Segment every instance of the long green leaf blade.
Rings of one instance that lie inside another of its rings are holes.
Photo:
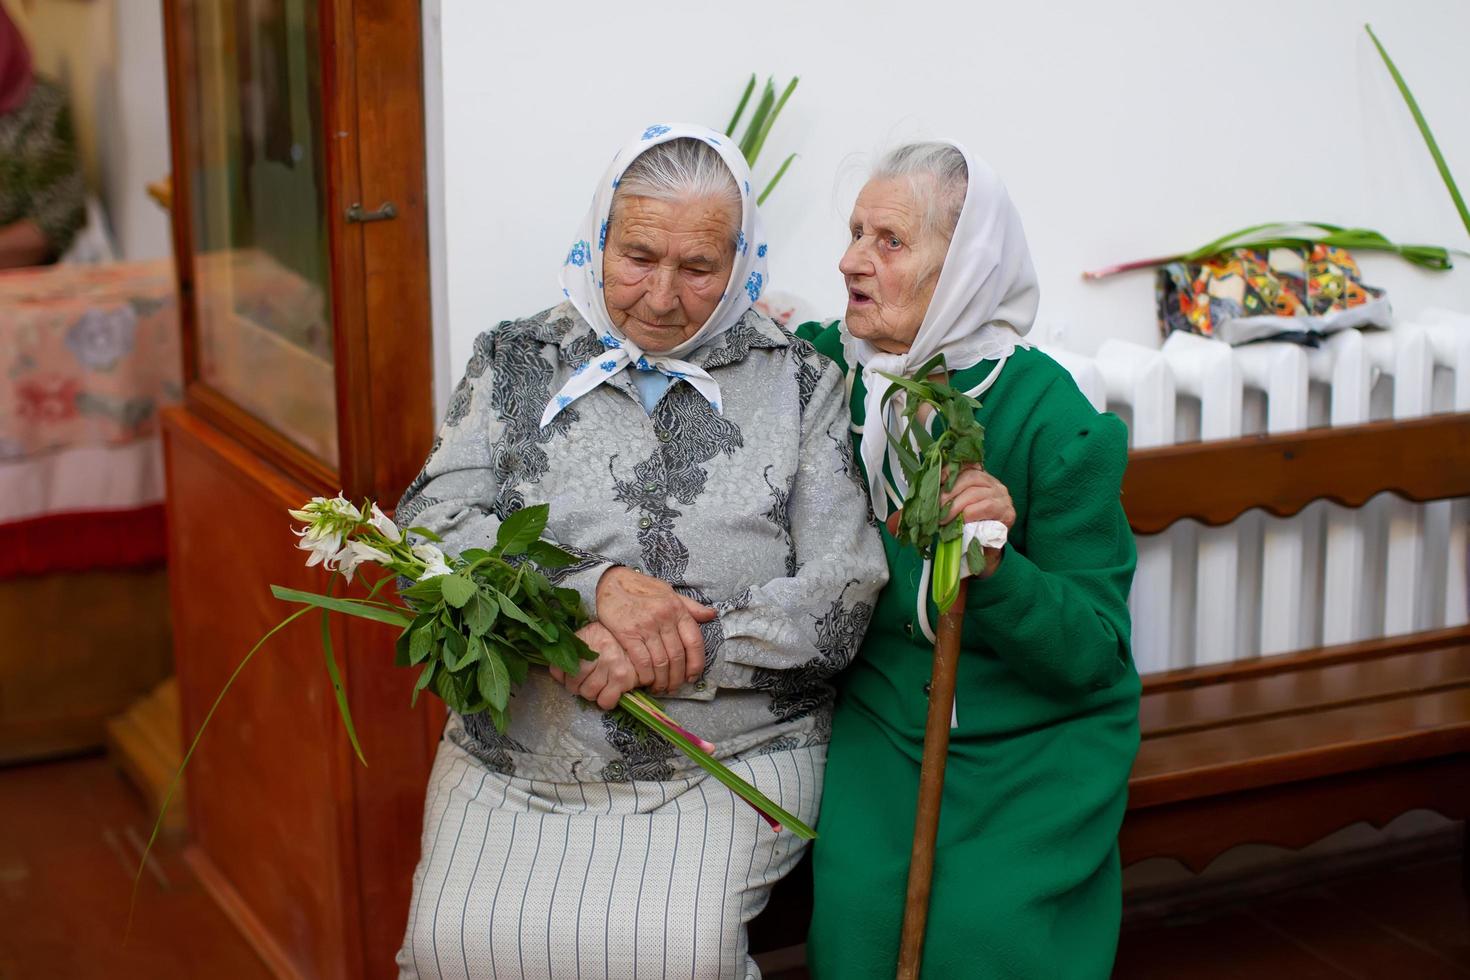
[[[326,666],[339,712],[351,744],[360,762],[366,767],[367,763],[357,735],[350,711],[341,674],[335,656],[330,630],[330,611],[323,608],[321,618],[321,636]],[[333,587],[329,582],[329,593]]]
[[[168,787],[161,803],[159,812],[136,871],[129,908],[129,932],[136,899],[137,889],[153,846],[160,832],[165,815],[178,787],[187,766],[218,708],[240,674],[260,648],[274,635],[295,620],[309,612],[312,608],[308,607],[292,613],[261,637],[242,659],[225,683],[203,719]]]
[[[1426,120],[1406,82],[1369,24],[1365,24],[1365,29],[1373,42],[1412,114],[1414,119],[1468,233],[1470,233],[1470,213]]]
[[[747,802],[791,831],[799,838],[810,840],[817,838],[815,831],[798,818],[782,808],[710,755],[691,742],[676,729],[671,727],[641,704],[635,697],[624,695],[619,704],[637,719],[672,744],[707,772]]]
[[[271,592],[276,598],[291,602],[302,603],[308,606],[324,609],[400,627],[407,627],[412,621],[411,617],[356,600],[343,598],[338,598],[272,585]]]
[[[733,115],[725,131],[726,136],[733,136],[740,119],[746,108],[757,82],[756,74],[752,73]]]
[[[789,166],[798,155],[793,151],[782,163],[774,175],[760,194],[757,200],[757,205],[763,205],[768,197],[785,174]]]
[[[759,101],[745,133],[740,142],[740,148],[749,165],[754,166],[754,159],[751,154],[751,149],[775,100],[775,92],[773,82],[768,79]]]
[[[763,147],[770,131],[790,97],[796,88],[800,77],[793,77],[783,92],[779,100],[764,120],[760,131],[751,150],[746,154],[748,162],[753,166]]]

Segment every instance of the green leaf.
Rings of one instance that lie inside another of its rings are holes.
[[[523,566],[519,578],[520,588],[525,594],[523,598],[535,602],[539,601],[543,592],[549,591],[550,587],[549,583],[530,566]]]
[[[417,699],[420,692],[426,688],[433,679],[438,663],[437,661],[432,661],[426,664],[415,685],[414,691],[411,700],[411,707],[416,705]]]
[[[510,680],[506,665],[502,661],[498,653],[492,650],[480,661],[477,677],[479,693],[491,706],[502,710],[507,707],[509,696]]]
[[[502,658],[512,684],[519,685],[525,683],[529,673],[529,663],[518,653],[509,648],[495,648]]]
[[[465,714],[468,700],[464,695],[452,671],[438,671],[433,679],[434,692],[456,713]]]
[[[772,109],[764,119],[750,151],[746,154],[748,162],[753,166],[763,147],[770,131],[791,96],[794,92],[799,81],[799,77],[793,77]]]
[[[573,555],[550,543],[542,540],[537,540],[529,545],[527,552],[528,556],[539,565],[546,568],[560,568],[569,566],[576,563],[578,559]]]
[[[681,732],[658,716],[661,712],[648,696],[639,691],[633,691],[620,698],[620,706],[652,732],[677,748],[717,780],[758,810],[772,818],[799,838],[810,840],[816,837],[815,831],[794,815],[786,811],[728,768],[692,742]]]
[[[582,599],[581,595],[578,591],[568,588],[556,588],[553,593],[559,601],[563,608],[573,613],[579,618],[583,616]],[[575,626],[581,624],[574,621]]]
[[[1466,229],[1470,233],[1470,213],[1426,120],[1406,82],[1369,24],[1364,27],[1381,56],[1411,113]]]
[[[339,598],[272,585],[271,592],[276,598],[291,602],[301,603],[315,607],[401,627],[408,626],[412,621],[411,617],[358,600],[347,598]]]
[[[295,620],[311,611],[309,606],[292,613],[264,634],[245,655],[228,678],[205,715],[166,790],[156,819],[135,874],[130,902],[129,927],[138,887],[152,849],[161,830],[165,816],[190,760],[221,703],[241,673],[265,643],[273,636]]]
[[[575,674],[579,671],[580,652],[574,640],[581,641],[572,634],[564,634],[554,643],[546,645],[542,651],[550,665],[569,673]]]
[[[786,158],[758,197],[757,206],[763,205],[772,192],[785,174],[790,165],[797,157],[798,153],[792,152]]]
[[[405,628],[396,639],[395,648],[394,665],[401,668],[411,666],[410,652],[411,628]]]
[[[451,671],[458,670],[468,653],[468,643],[463,634],[454,631],[445,633],[443,640],[442,657],[444,665]]]
[[[775,93],[773,83],[769,78],[763,89],[762,94],[746,131],[740,142],[740,148],[748,163],[753,167],[755,160],[751,152],[775,100]]]
[[[464,613],[466,623],[474,635],[483,635],[492,628],[499,614],[499,607],[495,599],[484,590],[479,590],[466,606]]]
[[[488,712],[498,732],[503,735],[506,733],[509,723],[509,716],[507,710],[497,709],[493,704],[488,707]]]
[[[439,535],[426,527],[419,526],[415,526],[407,529],[407,533],[412,533],[420,536],[429,541],[437,544],[442,543],[444,539]]]
[[[980,575],[986,567],[986,562],[983,548],[978,539],[972,541],[966,554],[967,564],[972,575]]]
[[[416,583],[405,589],[400,590],[400,595],[413,600],[425,606],[435,605],[442,600],[442,583],[445,576],[436,576]]]
[[[503,521],[497,533],[497,547],[502,555],[515,555],[524,552],[528,546],[539,538],[545,529],[549,514],[549,505],[543,503],[522,508]]]
[[[756,85],[757,81],[756,74],[752,73],[731,119],[725,130],[726,136],[733,136],[740,119],[743,114]]]
[[[466,668],[478,662],[482,662],[489,654],[483,639],[478,636],[471,636],[467,642],[467,653],[459,665],[459,669]]]
[[[547,641],[554,639],[554,634],[545,626],[522,610],[511,598],[502,593],[497,592],[496,596],[499,604],[501,613],[524,624]]]
[[[340,670],[335,657],[330,630],[330,612],[324,609],[321,618],[321,637],[325,661],[337,706],[350,742],[360,762],[365,766],[367,765],[355,728],[351,715]]]
[[[494,557],[491,551],[480,548],[472,548],[460,553],[459,557],[466,563],[472,565],[480,561]]]
[[[438,631],[433,624],[419,627],[412,632],[408,650],[408,665],[416,665],[424,661],[435,649]]]
[[[438,576],[442,581],[442,587],[444,601],[454,608],[463,608],[477,591],[473,582],[466,576],[457,573],[452,575]]]

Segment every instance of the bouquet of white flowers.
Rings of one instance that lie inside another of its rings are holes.
[[[349,581],[363,565],[374,565],[387,572],[360,598],[323,594],[272,586],[275,597],[303,606],[265,634],[243,658],[205,716],[164,799],[148,848],[152,848],[179,780],[214,713],[238,675],[269,637],[314,608],[323,611],[321,634],[326,665],[343,722],[358,758],[364,762],[327,624],[333,611],[399,627],[396,663],[420,669],[413,698],[428,688],[459,714],[488,713],[500,732],[507,728],[513,687],[523,682],[532,668],[554,667],[575,675],[583,662],[597,657],[575,632],[587,623],[577,591],[555,587],[539,569],[566,567],[576,559],[541,537],[549,517],[547,504],[522,508],[502,522],[493,547],[450,555],[441,550],[442,539],[422,526],[402,530],[370,500],[360,508],[341,497],[315,499],[289,514],[305,525],[295,530],[309,567],[319,565]],[[774,830],[789,829],[800,838],[813,839],[816,832],[713,758],[714,745],[679,726],[648,693],[636,689],[622,696],[618,708],[669,742],[757,810]],[[386,584],[407,579],[394,603],[378,598]]]

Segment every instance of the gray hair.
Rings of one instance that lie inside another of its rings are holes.
[[[730,237],[733,242],[741,229],[743,204],[739,188],[728,166],[715,149],[702,140],[685,137],[660,143],[639,155],[622,174],[613,196],[612,213],[615,219],[620,199],[627,197],[643,197],[666,201],[684,201],[711,198],[727,204],[733,213]]]
[[[871,173],[870,179],[902,179],[908,181],[915,196],[926,202],[922,226],[925,233],[938,232],[947,240],[951,240],[965,202],[968,184],[968,170],[963,153],[951,144],[931,141],[904,144],[885,153]]]

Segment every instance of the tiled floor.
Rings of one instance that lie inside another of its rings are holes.
[[[140,880],[131,936],[123,945],[138,849],[152,825],[139,799],[104,758],[0,769],[0,980],[54,980],[204,978],[211,980],[257,980],[268,976],[248,946],[198,886],[174,845],[158,849],[156,867]],[[1324,884],[1233,904],[1186,917],[1127,928],[1122,938],[1116,976],[1125,980],[1194,980],[1284,978],[1291,980],[1428,980],[1470,977],[1470,916],[1457,855],[1447,855],[1402,867],[1378,869]],[[775,973],[770,980],[804,980],[805,970]]]

